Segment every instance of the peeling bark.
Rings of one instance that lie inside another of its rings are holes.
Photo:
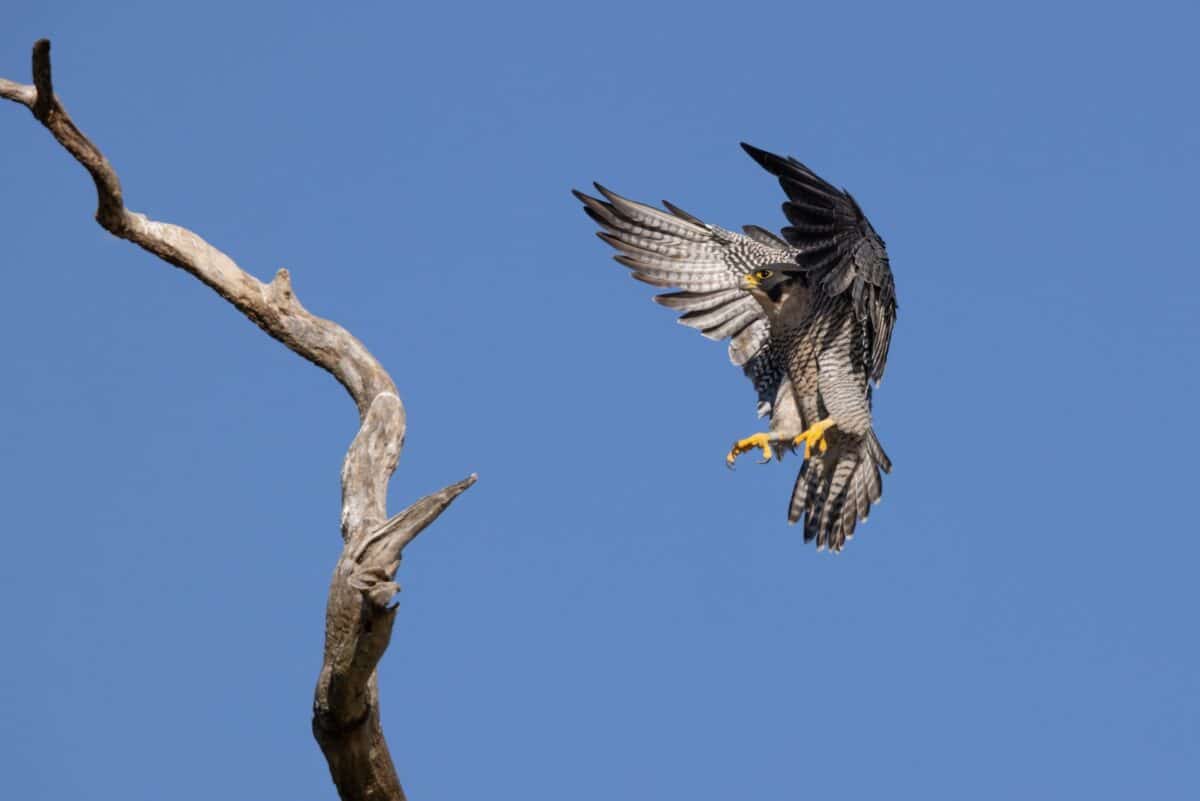
[[[342,799],[405,799],[381,727],[376,667],[389,643],[396,607],[389,602],[400,587],[393,581],[404,548],[476,480],[474,475],[419,500],[390,519],[386,511],[386,487],[399,459],[406,431],[406,412],[392,379],[364,345],[339,324],[311,315],[296,298],[287,269],[281,269],[267,285],[242,270],[231,258],[188,229],[153,220],[125,208],[119,178],[103,154],[76,126],[53,91],[49,41],[42,39],[33,45],[32,87],[0,78],[0,97],[25,105],[56,139],[90,173],[98,193],[97,222],[114,235],[127,240],[201,280],[272,337],[331,374],[345,387],[358,408],[361,426],[346,455],[342,472],[342,532],[344,547],[333,574],[327,607],[324,659],[315,692],[312,727]]]

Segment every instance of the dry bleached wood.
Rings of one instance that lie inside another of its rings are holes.
[[[34,115],[93,177],[98,197],[97,221],[112,234],[132,242],[203,281],[275,339],[331,374],[346,388],[359,409],[361,427],[347,453],[342,472],[342,533],[345,544],[333,575],[327,608],[324,660],[315,693],[312,727],[342,799],[404,799],[382,732],[375,669],[388,644],[396,611],[389,601],[399,589],[393,578],[405,546],[476,480],[474,475],[422,499],[389,520],[386,511],[386,488],[399,458],[406,431],[405,409],[391,378],[363,344],[341,326],[310,314],[295,297],[287,270],[281,268],[268,285],[241,270],[229,257],[186,228],[151,220],[125,208],[117,174],[99,150],[79,131],[53,92],[48,40],[39,40],[33,47],[33,87],[0,78],[0,96],[28,107]]]

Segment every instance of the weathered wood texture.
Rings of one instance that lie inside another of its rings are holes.
[[[358,407],[361,426],[347,453],[342,470],[342,532],[344,547],[333,574],[327,607],[324,661],[315,692],[312,727],[342,799],[404,799],[382,731],[375,669],[388,644],[396,610],[389,602],[399,588],[393,580],[404,547],[476,480],[474,475],[420,500],[390,520],[386,512],[386,491],[402,449],[406,428],[405,410],[392,379],[363,344],[339,325],[309,313],[294,295],[287,270],[281,269],[267,285],[240,269],[232,259],[186,228],[153,220],[125,208],[119,178],[105,157],[74,124],[52,89],[49,41],[40,39],[33,47],[33,86],[0,79],[0,96],[28,107],[33,114],[92,176],[98,194],[97,222],[115,236],[126,239],[203,281],[272,337],[331,374],[345,387]]]

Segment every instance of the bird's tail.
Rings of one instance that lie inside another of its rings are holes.
[[[791,499],[788,516],[789,522],[795,523],[804,515],[804,542],[816,539],[818,550],[825,547],[838,552],[853,534],[859,520],[867,520],[871,505],[879,500],[882,494],[882,480],[880,472],[889,473],[892,465],[872,429],[861,437],[850,436],[835,429],[829,432],[829,448],[823,453],[814,453],[805,462],[796,480]]]

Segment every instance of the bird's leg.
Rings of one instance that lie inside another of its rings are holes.
[[[771,442],[779,440],[766,433],[757,433],[735,442],[726,457],[726,465],[732,469],[738,456],[750,450],[761,449],[763,457],[762,463],[768,463],[772,458]]]
[[[825,431],[836,424],[832,417],[819,421],[800,434],[795,436],[792,441],[792,446],[798,446],[801,442],[805,443],[804,458],[808,459],[813,450],[817,449],[822,453],[826,452],[828,445],[825,436]]]

